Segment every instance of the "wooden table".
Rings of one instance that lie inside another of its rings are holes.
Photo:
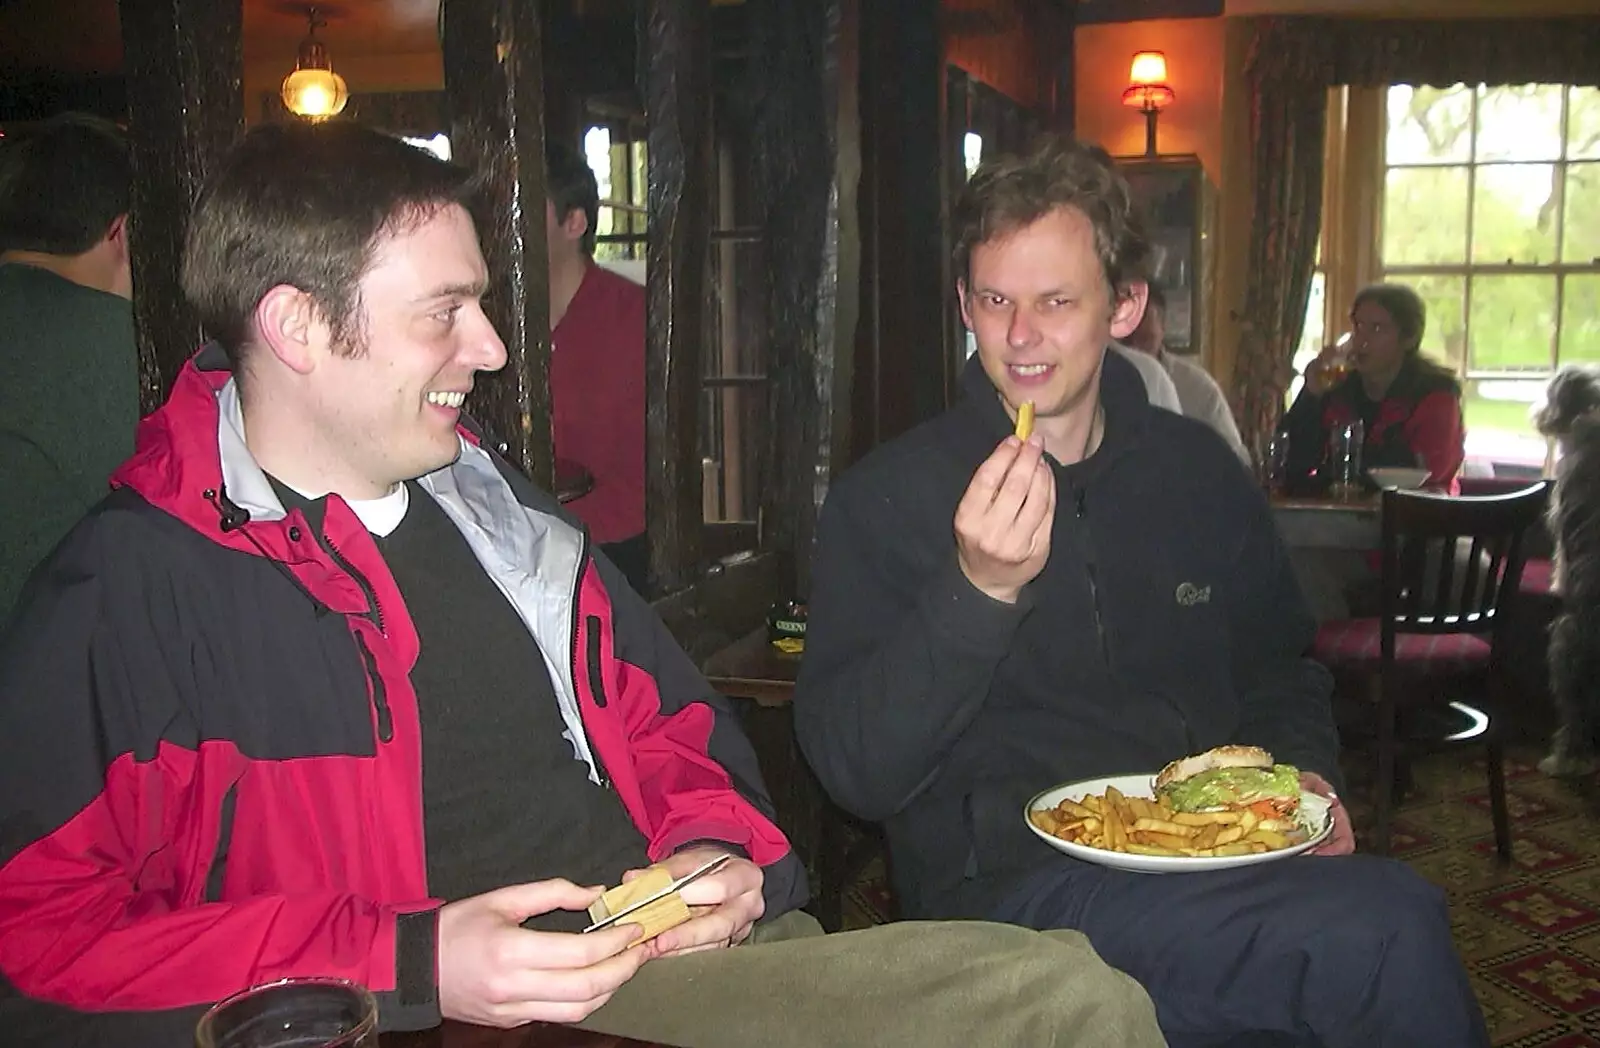
[[[380,1048],[671,1048],[664,1045],[587,1031],[567,1026],[537,1023],[508,1030],[501,1030],[447,1021],[438,1027],[428,1030],[405,1033],[389,1033],[380,1037]]]
[[[801,655],[785,653],[771,644],[764,629],[757,629],[710,656],[703,665],[703,672],[712,685],[724,695],[752,700],[764,707],[780,707],[790,703],[801,662]]]
[[[1381,500],[1375,492],[1344,500],[1322,497],[1296,497],[1274,496],[1271,500],[1273,515],[1284,543],[1292,549],[1324,549],[1365,551],[1379,548],[1381,540]]]

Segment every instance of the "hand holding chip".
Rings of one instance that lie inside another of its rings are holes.
[[[995,600],[1015,604],[1023,586],[1038,575],[1048,559],[1056,496],[1054,473],[1044,457],[1043,438],[1031,433],[1023,440],[1021,434],[1032,426],[1032,403],[1025,403],[1019,412],[1017,434],[1006,438],[977,469],[957,508],[954,521],[959,566],[972,585]]]

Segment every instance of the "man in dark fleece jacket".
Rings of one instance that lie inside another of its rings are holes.
[[[1347,816],[1335,801],[1336,830],[1315,856],[1180,876],[1146,876],[1073,860],[1035,839],[1022,818],[1028,797],[1060,781],[1155,770],[1174,758],[1228,742],[1257,744],[1305,770],[1305,787],[1331,796],[1338,763],[1326,672],[1302,656],[1314,632],[1265,502],[1234,454],[1201,423],[1149,407],[1136,373],[1104,348],[1139,323],[1146,242],[1122,178],[1088,147],[1048,138],[1031,155],[988,164],[969,182],[955,213],[960,303],[979,346],[963,377],[964,398],[949,412],[872,454],[835,484],[821,522],[806,656],[795,705],[801,744],[832,797],[859,816],[886,824],[901,904],[909,916],[982,918],[1084,931],[1104,958],[1145,984],[1172,1045],[1487,1046],[1482,1019],[1452,945],[1442,895],[1397,863],[1355,855]],[[1018,406],[1034,402],[1038,428],[1024,443],[1012,434]]]

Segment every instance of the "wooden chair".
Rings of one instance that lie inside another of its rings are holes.
[[[1514,691],[1506,656],[1509,610],[1516,600],[1527,551],[1524,538],[1543,516],[1549,484],[1543,481],[1516,492],[1486,497],[1459,497],[1389,489],[1382,495],[1382,606],[1378,618],[1328,622],[1320,628],[1312,654],[1334,673],[1341,697],[1351,698],[1371,712],[1376,722],[1375,852],[1388,854],[1400,740],[1396,722],[1401,708],[1450,707],[1472,719],[1473,728],[1448,737],[1450,742],[1481,738],[1487,747],[1489,787],[1497,850],[1502,859],[1510,858],[1511,841],[1505,794],[1502,745],[1493,719],[1463,698],[1494,708]]]

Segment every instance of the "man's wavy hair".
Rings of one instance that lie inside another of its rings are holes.
[[[1143,280],[1150,252],[1144,221],[1127,182],[1104,149],[1054,134],[1041,136],[1025,154],[1001,156],[982,165],[958,195],[952,213],[955,273],[962,281],[970,281],[971,252],[978,246],[1020,230],[1059,208],[1072,207],[1085,215],[1092,225],[1096,252],[1114,302],[1131,281]]]

